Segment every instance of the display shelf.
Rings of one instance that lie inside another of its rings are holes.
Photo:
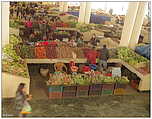
[[[117,63],[119,62],[120,63],[132,72],[134,73],[141,79],[139,83],[138,90],[141,91],[146,91],[150,90],[150,82],[151,84],[150,79],[150,73],[149,73],[145,75],[144,75],[136,70],[134,67],[123,61],[119,59],[111,59],[110,62]]]
[[[120,59],[110,59],[109,58],[108,63],[120,63],[132,72],[134,73],[141,79],[139,84],[138,89],[140,91],[145,91],[150,90],[150,73],[149,73],[145,75],[144,75],[138,71],[132,66]],[[59,62],[68,63],[71,61],[75,61],[75,63],[86,63],[87,61],[87,59],[83,58],[85,59],[78,59],[66,58],[64,59],[25,59],[25,62],[28,64],[32,63],[36,64],[40,63],[38,64],[45,63],[55,63]]]
[[[77,59],[68,58],[64,59],[25,59],[25,62],[29,64],[32,63],[36,63],[34,64],[41,63],[55,63],[59,62],[68,63],[71,61],[75,61],[75,63],[86,63],[87,61],[87,59]]]
[[[61,27],[56,27],[56,30],[64,30],[71,31],[75,31],[79,32],[81,31],[75,28],[71,28]]]

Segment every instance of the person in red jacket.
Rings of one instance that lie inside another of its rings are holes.
[[[95,47],[93,47],[93,49],[89,51],[88,51],[87,55],[87,59],[89,64],[96,64],[96,59],[98,55],[97,50],[96,52]]]
[[[28,28],[32,28],[33,23],[32,22],[30,17],[27,22],[26,20],[25,22],[25,26]]]

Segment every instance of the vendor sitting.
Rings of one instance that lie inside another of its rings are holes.
[[[99,41],[98,39],[97,41],[96,34],[93,34],[93,35],[90,41],[91,45],[96,46],[98,45],[96,44],[100,42]]]
[[[77,74],[78,68],[77,66],[76,66],[74,61],[70,61],[69,66],[70,64],[70,69],[72,73],[73,74]]]

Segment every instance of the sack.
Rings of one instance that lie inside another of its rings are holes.
[[[23,114],[28,114],[32,113],[32,109],[28,102],[25,102],[22,110],[20,113]]]

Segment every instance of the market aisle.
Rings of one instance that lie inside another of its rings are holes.
[[[117,96],[111,95],[113,96],[111,96],[91,97],[70,99],[54,100],[45,100],[43,99],[39,100],[33,99],[31,102],[33,113],[29,116],[36,117],[149,117],[150,115],[150,107],[149,109],[150,103],[150,97],[148,92],[144,92],[146,93],[138,93],[133,95]],[[8,103],[9,102],[4,100],[3,103],[3,108],[4,112],[8,114],[12,114],[13,112],[13,110],[9,108],[8,109],[8,105],[12,105],[12,102]]]
[[[32,95],[34,100],[35,99],[47,99],[48,98],[47,93],[47,89],[48,91],[45,81],[46,79],[42,77],[38,74],[35,76],[31,76],[31,84],[30,88],[31,87],[30,92]]]

